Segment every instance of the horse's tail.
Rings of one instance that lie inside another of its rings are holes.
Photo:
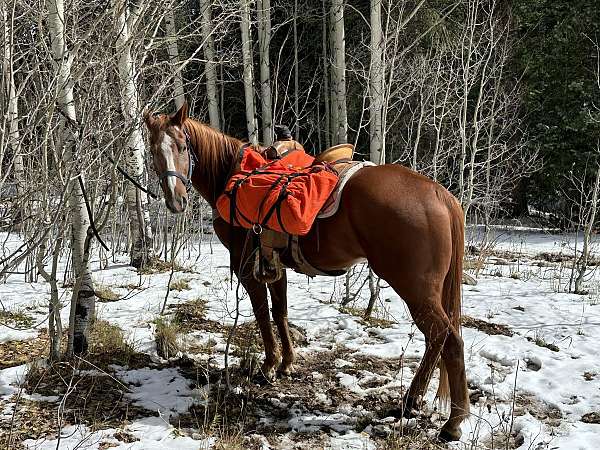
[[[443,308],[450,320],[452,326],[459,334],[461,329],[461,292],[463,272],[464,236],[464,218],[462,208],[455,197],[446,190],[444,200],[449,212],[451,224],[451,231],[452,251],[450,267],[444,281],[442,297]],[[439,365],[440,371],[440,379],[437,396],[443,406],[449,405],[450,391],[447,369],[441,358]]]

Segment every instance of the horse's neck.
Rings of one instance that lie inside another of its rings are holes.
[[[242,142],[234,138],[218,132],[204,124],[188,118],[193,124],[188,131],[196,157],[196,163],[192,177],[192,182],[194,186],[208,203],[215,209],[217,199],[223,192],[227,181],[232,172],[233,167],[237,161],[238,151],[241,146]]]

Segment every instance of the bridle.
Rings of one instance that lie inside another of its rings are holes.
[[[184,126],[182,128],[185,135],[186,146],[186,150],[188,155],[188,170],[187,177],[183,175],[176,171],[166,170],[160,174],[158,180],[160,185],[162,180],[169,176],[175,177],[181,180],[185,186],[187,192],[191,191],[192,185],[192,176],[196,162],[196,157],[193,151],[193,147],[191,143],[190,137],[187,131]]]

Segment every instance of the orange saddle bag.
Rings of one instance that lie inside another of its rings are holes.
[[[295,235],[303,235],[308,233],[318,213],[334,189],[339,177],[325,164],[313,164],[314,158],[302,151],[293,151],[276,160],[268,160],[261,154],[250,147],[242,149],[243,153],[237,172],[228,180],[224,193],[217,199],[217,209],[222,218],[231,224],[248,228],[257,226]]]

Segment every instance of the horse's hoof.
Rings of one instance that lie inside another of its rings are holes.
[[[400,408],[392,408],[386,412],[386,417],[393,417],[396,419],[403,419],[401,418],[411,419],[417,417],[419,414],[418,410],[410,408],[398,407]]]
[[[409,419],[417,417],[419,414],[419,404],[414,398],[410,397],[404,397],[402,402],[402,406],[397,408],[393,408],[387,412],[387,415],[399,419],[404,418]]]
[[[279,366],[278,371],[278,373],[283,376],[289,377],[290,376],[294,373],[294,367],[292,363],[285,364],[283,363]]]
[[[265,366],[264,363],[261,369],[257,375],[261,376],[268,382],[273,382],[277,377],[277,372],[274,366],[268,365],[270,366]]]
[[[462,434],[460,430],[451,431],[447,429],[443,428],[438,435],[438,439],[442,442],[449,442],[456,441],[460,440]]]

